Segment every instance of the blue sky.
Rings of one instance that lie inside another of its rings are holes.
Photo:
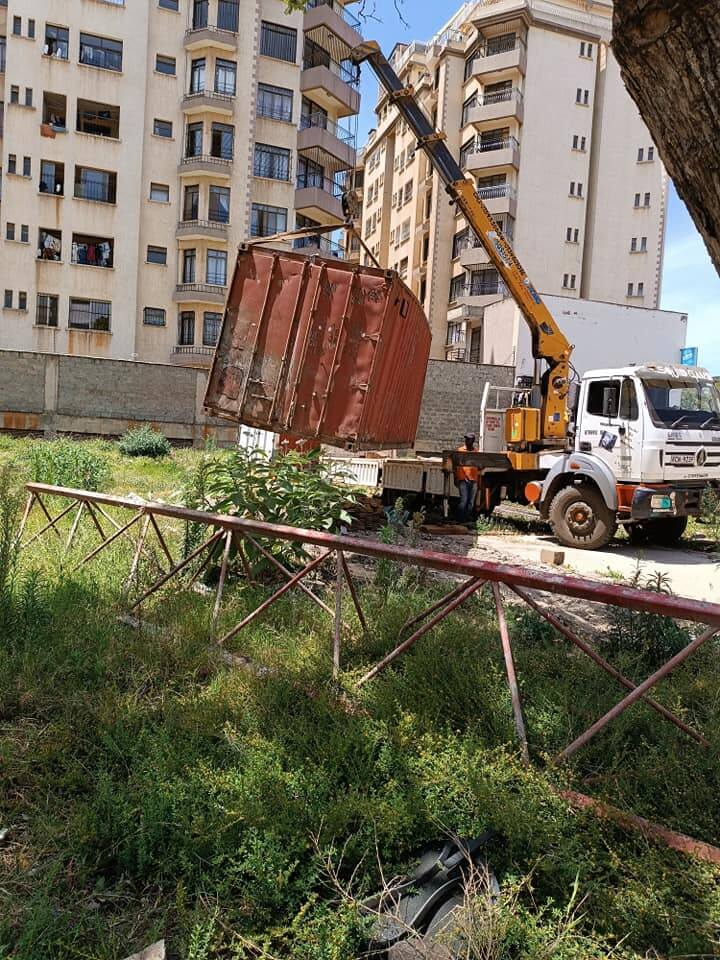
[[[702,240],[683,203],[671,187],[669,207],[661,307],[686,312],[689,318],[688,345],[699,347],[699,363],[720,376],[720,325],[717,320],[720,309],[720,279],[709,258]],[[432,36],[461,5],[461,0],[438,0],[420,3],[415,0],[404,0],[400,6],[410,27],[403,26],[391,0],[365,0],[365,17],[374,9],[377,19],[365,18],[362,29],[365,38],[378,40],[387,55],[398,41],[425,40]],[[365,65],[362,72],[362,92],[363,104],[358,126],[358,145],[364,144],[368,129],[373,126],[377,84],[369,68]],[[352,8],[356,13],[361,5]]]

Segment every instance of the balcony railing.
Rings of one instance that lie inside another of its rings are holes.
[[[204,154],[198,154],[196,155],[187,155],[182,158],[181,165],[189,165],[197,162],[201,162],[216,165],[221,168],[229,167],[232,163],[232,158],[223,158],[212,155]]]
[[[303,58],[303,69],[307,70],[316,67],[325,67],[337,76],[344,82],[350,85],[357,86],[360,78],[359,69],[346,63],[339,63],[329,57],[326,51],[318,45],[306,40]]]
[[[76,182],[74,185],[74,197],[80,199],[89,200],[102,203],[112,204],[116,203],[116,190],[115,186],[108,186],[92,183],[81,183]]]
[[[200,25],[195,24],[186,30],[185,35],[185,44],[193,39],[193,35],[202,32],[216,34],[221,41],[224,36],[230,38],[234,41],[237,36],[237,32],[222,26]]]
[[[235,95],[221,93],[211,90],[203,90],[191,91],[185,94],[185,101],[204,98],[214,100],[220,103],[224,103],[231,106],[235,98]]]
[[[509,184],[505,183],[486,186],[481,186],[477,188],[478,195],[482,201],[503,198],[515,198],[515,189]]]
[[[308,172],[298,174],[297,181],[297,189],[314,188],[320,189],[338,199],[342,199],[343,191],[342,186],[334,181],[320,174]]]
[[[519,148],[519,141],[513,136],[505,136],[497,139],[484,139],[480,137],[477,138],[472,152],[480,153],[505,149],[510,148]]]
[[[202,345],[175,345],[172,352],[176,355],[191,355],[213,357],[215,351],[215,347]]]
[[[187,293],[210,294],[216,295],[225,293],[226,288],[226,284],[202,283],[181,283],[176,285],[176,293]]]
[[[454,287],[451,293],[451,302],[459,299],[462,297],[469,297],[498,295],[507,296],[507,289],[505,285],[499,278],[494,277],[490,278],[477,279],[465,284]]]
[[[229,221],[229,216],[227,220],[212,220],[186,219],[178,221],[178,229],[190,231],[198,229],[205,229],[214,230],[219,233],[223,233],[227,232]]]
[[[331,257],[342,259],[345,254],[344,248],[337,243],[321,236],[299,237],[293,243],[294,248],[306,250],[311,249],[316,250]]]
[[[512,51],[525,45],[522,39],[514,35],[505,37],[490,38],[480,45],[473,54],[473,58],[484,58]]]
[[[312,128],[318,128],[326,130],[337,139],[349,145],[353,144],[355,140],[354,133],[350,130],[331,120],[324,114],[320,112],[315,112],[308,115],[301,115],[299,128],[302,130]]]
[[[359,30],[361,25],[360,20],[350,13],[343,4],[336,2],[336,0],[308,0],[307,9],[322,6],[327,6],[334,10],[342,19],[355,29]]]
[[[485,106],[515,100],[522,103],[523,97],[522,92],[515,87],[510,89],[494,91],[479,96],[476,106]]]

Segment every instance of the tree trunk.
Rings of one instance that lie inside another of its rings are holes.
[[[704,240],[713,263],[720,274],[720,2],[716,0],[614,0],[613,48],[625,83],[651,133],[669,173]]]

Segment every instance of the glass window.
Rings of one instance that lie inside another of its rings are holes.
[[[175,58],[157,54],[156,59],[155,68],[156,72],[174,76],[176,73],[176,62]]]
[[[77,166],[75,170],[74,197],[82,199],[111,204],[116,202],[116,174],[112,172]]]
[[[260,54],[294,63],[297,57],[297,30],[267,21],[263,21],[261,27]]]
[[[455,234],[453,238],[452,251],[452,260],[459,256],[460,252],[466,247],[469,236],[469,229],[465,227],[465,229]]]
[[[23,177],[31,177],[31,169],[32,171],[31,162],[31,158],[26,155],[23,159]]]
[[[218,58],[215,63],[215,92],[228,96],[234,96],[236,92],[237,67],[236,62]]]
[[[147,249],[147,262],[162,265],[167,265],[167,248],[158,246],[149,245]]]
[[[29,18],[27,26],[27,37],[33,39],[35,36],[35,25],[36,27],[35,19]]]
[[[193,5],[192,28],[195,29],[205,29],[208,25],[208,11],[209,5],[208,0],[194,0]]]
[[[58,327],[59,299],[57,295],[45,294],[38,293],[37,297],[36,308],[36,324],[43,326]]]
[[[18,295],[18,309],[22,311],[27,311],[27,292],[21,290]]]
[[[143,320],[144,325],[157,326],[165,326],[166,322],[166,312],[164,308],[144,307]]]
[[[13,291],[11,290],[5,289],[4,294],[4,307],[10,309],[12,308],[13,304]]]
[[[203,149],[203,122],[195,122],[188,125],[186,132],[186,147],[185,156],[188,158],[201,156]]]
[[[269,236],[287,231],[287,208],[258,203],[252,204],[251,235],[255,237]]]
[[[13,16],[13,34],[19,36],[21,35],[21,17],[17,16]]]
[[[149,199],[153,201],[162,202],[169,202],[169,186],[164,184],[155,183],[151,183]]]
[[[460,275],[452,278],[450,286],[450,291],[449,298],[450,302],[454,302],[458,297],[463,295],[465,291],[465,275]]]
[[[288,181],[290,177],[290,150],[288,149],[265,144],[257,143],[255,147],[253,172],[255,176],[272,179]]]
[[[190,346],[194,344],[195,330],[195,314],[191,311],[183,311],[179,314],[178,321],[178,344],[183,345]]]
[[[15,154],[8,154],[8,173],[12,174],[16,174],[16,166],[17,162]]]
[[[80,62],[103,69],[118,71],[122,71],[123,53],[123,46],[122,41],[99,37],[90,34],[80,33]]]
[[[227,278],[227,252],[218,250],[207,249],[206,282],[213,285],[225,286]]]
[[[110,331],[112,304],[108,302],[75,298],[70,298],[69,317],[68,324],[70,328],[101,331]]]
[[[41,160],[41,167],[39,189],[41,193],[51,193],[62,196],[64,193],[64,164],[45,160]]]
[[[257,115],[288,122],[292,121],[293,103],[293,90],[263,83],[258,83]]]
[[[230,188],[215,185],[211,185],[209,189],[209,213],[208,217],[210,221],[222,223],[229,223],[230,215]]]
[[[655,426],[675,429],[682,426],[688,429],[707,429],[710,425],[716,430],[720,424],[720,397],[713,382],[699,380],[692,378],[668,379],[658,378],[642,380],[651,417]]]
[[[202,341],[204,346],[216,346],[219,338],[222,321],[222,314],[214,312],[205,312],[203,318],[203,332]]]
[[[626,377],[622,383],[620,399],[620,407],[619,414],[620,418],[632,421],[637,420],[639,415],[637,397],[634,381]]]
[[[170,10],[175,11],[179,11],[179,0],[158,0],[159,7]]]
[[[154,119],[153,130],[154,135],[166,138],[172,138],[173,134],[173,126],[172,122],[158,119]]]
[[[195,221],[199,219],[199,185],[189,185],[185,187],[183,205],[183,221]]]
[[[119,126],[120,112],[119,107],[97,102],[88,101],[78,98],[77,105],[77,130],[86,133],[115,139],[119,138]]]
[[[447,325],[447,334],[446,345],[454,345],[462,342],[464,338],[463,323],[461,322],[449,322]]]
[[[192,60],[190,75],[190,93],[193,94],[204,91],[205,87],[205,80],[206,62],[205,58],[200,58]]]
[[[234,32],[238,32],[239,20],[239,4],[238,0],[218,0],[217,21],[217,25],[219,29]]]
[[[182,282],[186,284],[193,283],[195,282],[196,270],[196,249],[185,249],[183,252],[183,267]]]
[[[50,24],[46,24],[45,31],[45,41],[43,51],[44,55],[66,60],[69,58],[69,30],[64,27],[57,26]]]
[[[11,85],[10,90],[10,103],[15,104],[19,103],[20,90],[19,86],[15,85]]]
[[[599,381],[592,381],[588,387],[587,410],[588,414],[595,416],[604,416],[606,404],[606,391],[610,391],[614,399],[614,409],[617,409],[618,396],[620,384],[618,380],[603,380]]]
[[[24,224],[21,227],[21,233],[20,238],[21,242],[25,243],[29,243],[29,226]]]
[[[6,224],[6,240],[11,241],[15,240],[15,223],[8,221]]]
[[[211,156],[227,160],[232,160],[234,147],[234,127],[230,125],[213,122],[211,129]]]

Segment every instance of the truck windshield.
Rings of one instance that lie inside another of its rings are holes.
[[[660,378],[642,380],[650,414],[655,425],[659,427],[693,429],[709,428],[720,429],[720,397],[713,382],[690,379],[685,380]]]

